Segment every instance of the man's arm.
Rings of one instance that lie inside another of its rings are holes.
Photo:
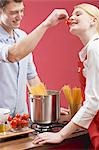
[[[28,85],[30,86],[34,86],[41,83],[41,81],[39,77],[38,76],[38,75],[33,78],[34,79],[28,80]]]
[[[55,9],[47,18],[44,22],[43,22],[34,30],[29,34],[22,40],[19,42],[15,44],[11,47],[10,47],[8,51],[8,55],[7,59],[11,62],[19,61],[19,60],[23,58],[31,52],[32,52],[37,45],[38,43],[41,39],[47,30],[51,27],[56,25],[65,19],[68,18],[68,15],[65,9]]]

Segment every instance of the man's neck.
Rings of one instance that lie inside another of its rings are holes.
[[[3,22],[0,22],[0,24],[4,29],[4,30],[10,34],[12,37],[13,35],[13,29],[12,29],[4,24]]]

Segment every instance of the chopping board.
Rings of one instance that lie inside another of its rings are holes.
[[[1,140],[13,137],[27,134],[31,133],[35,130],[33,129],[29,128],[25,130],[19,130],[21,131],[14,132],[10,130],[5,132],[6,133],[0,133],[0,140]]]

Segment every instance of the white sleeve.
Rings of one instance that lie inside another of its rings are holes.
[[[0,62],[10,62],[7,60],[8,56],[8,49],[12,46],[10,45],[4,44],[3,42],[3,45],[1,41],[0,43]]]
[[[36,75],[37,77],[37,73],[35,65],[33,61],[33,57],[31,52],[29,55],[29,60],[28,58],[29,62],[28,60],[28,66],[27,79],[30,80],[34,78]]]

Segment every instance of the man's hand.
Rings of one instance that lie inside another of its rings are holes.
[[[55,9],[47,18],[44,22],[44,25],[47,27],[55,26],[56,25],[62,21],[68,19],[69,17],[67,11],[64,9]]]

